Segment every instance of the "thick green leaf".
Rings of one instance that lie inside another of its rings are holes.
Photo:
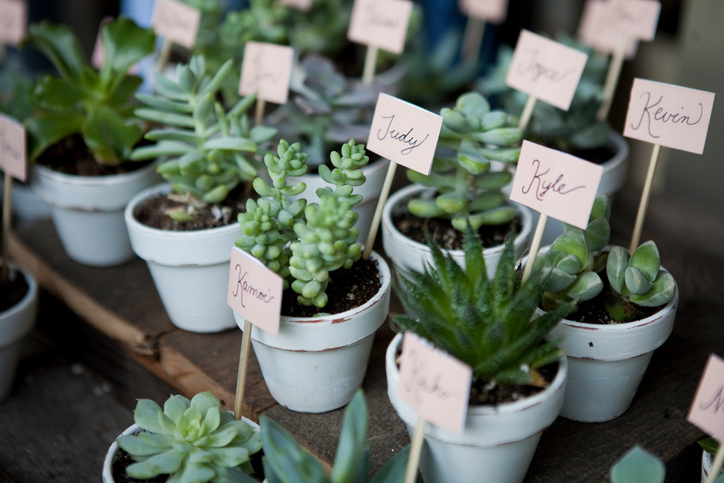
[[[48,75],[44,77],[37,83],[33,93],[33,101],[44,108],[55,110],[74,109],[78,103],[84,100],[92,94],[79,85],[70,83],[63,79]]]
[[[657,458],[640,447],[637,446],[625,454],[623,458],[616,463],[611,470],[611,483],[663,483],[666,473],[664,464]]]
[[[139,118],[162,124],[193,129],[195,125],[193,118],[189,115],[162,112],[155,109],[143,108],[134,109],[134,114]]]
[[[513,175],[507,171],[500,171],[496,172],[490,172],[477,178],[474,183],[476,188],[482,190],[496,190],[501,189],[508,185],[512,179]]]
[[[208,141],[202,145],[202,149],[206,150],[209,149],[216,149],[240,151],[251,152],[257,152],[257,147],[255,143],[245,138],[215,138]]]
[[[606,268],[607,277],[611,286],[616,292],[621,293],[625,285],[625,272],[629,262],[629,253],[622,247],[616,245],[609,253]]]
[[[189,114],[193,112],[193,107],[187,103],[176,102],[159,97],[137,92],[136,98],[145,104],[161,111],[168,111]]]
[[[648,292],[642,295],[630,295],[630,301],[641,306],[652,307],[657,307],[666,304],[674,297],[676,290],[676,285],[673,276],[668,272],[661,270],[652,287]]]
[[[578,275],[574,283],[569,286],[566,290],[566,294],[570,297],[582,301],[589,300],[593,298],[601,292],[603,288],[603,283],[597,273],[588,271],[584,271]]]
[[[365,447],[365,441],[367,430],[367,408],[362,391],[358,389],[345,411],[344,419],[331,476],[331,481],[342,483],[352,480],[358,469]]]
[[[659,272],[660,266],[660,257],[658,249],[656,245],[653,241],[648,241],[637,248],[631,256],[627,266],[633,267],[641,271],[647,279],[648,281],[653,282],[656,278]]]
[[[581,267],[585,267],[588,260],[588,249],[583,231],[579,230],[565,232],[556,239],[551,246],[551,249],[561,251],[569,255],[575,256],[578,260]]]
[[[55,25],[47,21],[29,25],[28,34],[21,46],[32,46],[42,51],[54,65],[61,77],[67,80],[80,81],[83,68],[86,64],[83,52],[77,39],[71,30],[63,25]]]
[[[29,142],[28,151],[28,155],[31,160],[35,159],[49,147],[63,139],[81,131],[85,118],[83,115],[74,113],[47,111],[28,119],[24,122]]]
[[[119,116],[115,110],[104,106],[97,106],[88,112],[87,118],[82,128],[83,137],[88,147],[93,153],[96,160],[101,164],[116,165],[129,158],[135,144],[141,139],[143,132],[139,125],[128,124],[125,119]]]
[[[387,462],[374,476],[370,481],[370,483],[403,483],[405,478],[407,464],[409,457],[410,446],[408,445],[391,458]]]
[[[589,252],[590,251],[598,251],[604,248],[609,243],[611,230],[608,220],[604,217],[599,217],[590,222],[585,231],[585,236]]]
[[[630,266],[625,269],[624,276],[626,287],[632,295],[642,295],[649,291],[653,285],[642,271],[634,267]]]
[[[260,421],[263,446],[267,464],[281,481],[285,483],[320,483],[329,481],[323,467],[315,458],[302,449],[286,430],[269,418],[262,416]]]
[[[106,83],[112,77],[118,74],[125,74],[130,67],[155,51],[155,35],[152,30],[140,27],[135,22],[129,18],[122,16],[114,21],[106,24],[101,29],[101,34],[104,56],[104,61],[101,71],[101,77]]]

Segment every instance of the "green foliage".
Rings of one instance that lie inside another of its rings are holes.
[[[98,162],[107,165],[118,165],[128,158],[135,144],[141,139],[143,132],[138,122],[132,115],[130,99],[141,82],[140,78],[127,75],[128,69],[137,62],[154,51],[155,36],[152,31],[139,27],[130,19],[122,17],[103,26],[101,31],[104,55],[104,62],[100,71],[96,71],[86,62],[78,40],[67,27],[53,24],[46,21],[30,26],[27,38],[23,41],[22,46],[32,46],[42,51],[58,70],[59,77],[47,75],[38,82],[33,93],[34,112],[24,123],[29,137],[29,158],[35,159],[50,146],[74,134],[80,134]]]
[[[139,398],[134,414],[134,420],[142,431],[132,435],[120,436],[117,441],[119,446],[133,457],[136,462],[126,469],[128,476],[143,479],[152,478],[160,474],[170,474],[169,483],[181,483],[231,482],[248,481],[243,477],[252,471],[248,458],[262,448],[261,437],[248,423],[236,420],[230,412],[221,410],[218,399],[208,391],[196,395],[190,400],[178,395],[169,397],[162,410],[154,401]]]
[[[178,65],[177,70],[177,83],[160,75],[156,76],[157,95],[137,94],[138,99],[148,106],[134,110],[138,117],[167,126],[147,133],[145,137],[157,144],[137,148],[131,155],[132,160],[145,160],[163,156],[168,158],[158,167],[158,172],[173,185],[175,193],[191,195],[197,204],[219,203],[226,199],[230,191],[243,181],[249,181],[256,176],[259,165],[255,158],[258,145],[267,142],[277,134],[275,129],[263,126],[250,127],[245,113],[255,100],[255,95],[244,98],[226,112],[214,96],[233,68],[233,61],[227,61],[213,76],[209,74],[204,57],[193,57],[188,65]],[[187,210],[171,215],[180,222],[193,215],[193,201]]]
[[[656,457],[642,449],[640,446],[636,446],[612,467],[610,475],[612,483],[663,483],[666,473],[665,465]]]
[[[407,203],[410,213],[423,218],[448,218],[456,229],[463,231],[468,222],[477,230],[481,225],[497,225],[507,223],[514,219],[516,213],[514,208],[505,202],[505,197],[501,191],[513,179],[510,171],[491,171],[491,161],[512,164],[516,164],[520,153],[521,130],[517,128],[515,119],[501,111],[491,111],[488,101],[477,92],[469,92],[459,97],[454,108],[443,108],[440,113],[443,118],[443,125],[438,146],[454,150],[454,156],[439,156],[435,158],[430,177],[408,169],[407,176],[412,182],[437,189],[436,198],[416,198]]]
[[[715,455],[718,449],[718,442],[710,437],[708,437],[701,440],[696,441],[702,449],[711,455]]]
[[[284,278],[284,289],[291,287],[297,294],[299,303],[323,308],[329,301],[325,292],[332,271],[349,267],[361,257],[361,247],[356,242],[360,231],[353,227],[359,217],[351,208],[363,199],[353,193],[354,187],[361,185],[366,181],[361,169],[369,160],[362,145],[358,145],[352,140],[342,145],[341,154],[333,151],[330,156],[334,169],[323,168],[319,172],[325,181],[335,186],[318,189],[319,203],[307,204],[304,198],[291,203],[287,197],[300,195],[306,188],[304,183],[288,185],[287,176],[300,176],[306,172],[308,155],[302,152],[299,142],[290,145],[284,140],[280,140],[276,155],[267,152],[264,160],[272,180],[272,187],[260,178],[254,179],[254,188],[262,198],[247,201],[246,211],[238,216],[242,234],[236,241],[236,246],[249,253]]]
[[[265,458],[265,475],[270,483],[390,483],[403,482],[409,453],[409,446],[400,451],[383,466],[377,474],[370,478],[370,449],[365,443],[367,428],[367,409],[362,390],[358,390],[345,412],[342,430],[331,475],[327,475],[324,469],[317,459],[302,449],[289,433],[271,419],[263,416],[259,420],[262,428],[262,439]]]
[[[465,269],[461,268],[449,254],[444,254],[427,236],[434,263],[425,273],[413,273],[409,278],[400,276],[403,291],[396,287],[396,292],[409,315],[393,315],[394,320],[403,331],[410,330],[472,367],[474,378],[482,382],[490,381],[501,386],[515,384],[542,386],[546,384],[537,369],[560,359],[561,353],[557,341],[543,342],[545,335],[570,311],[571,305],[564,305],[557,309],[531,321],[541,298],[549,271],[536,269],[528,280],[521,284],[519,275],[515,269],[515,258],[512,237],[508,237],[493,280],[488,279],[480,241],[469,224],[464,236]]]

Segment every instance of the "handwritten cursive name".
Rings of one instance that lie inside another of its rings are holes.
[[[265,59],[264,52],[259,52],[254,58],[252,65],[254,69],[254,81],[257,89],[263,87],[262,84],[266,83],[271,84],[278,84],[282,78],[282,74],[280,69],[269,66]]]
[[[416,402],[420,404],[424,402],[425,396],[432,396],[444,400],[456,396],[457,394],[448,390],[441,386],[440,381],[442,377],[442,373],[434,371],[431,373],[426,373],[425,360],[420,360],[418,353],[414,349],[405,356],[411,358],[412,366],[411,377],[405,381],[404,386],[405,391],[412,393]]]
[[[714,413],[718,412],[724,405],[724,399],[723,397],[724,387],[721,387],[712,400],[708,403],[701,403],[700,408],[705,411],[709,409],[714,405]]]
[[[20,160],[22,156],[21,152],[18,148],[17,145],[7,139],[5,135],[4,130],[0,127],[0,151],[7,157],[9,157],[16,161]]]
[[[233,296],[239,298],[242,307],[246,308],[244,301],[244,294],[247,294],[254,299],[259,300],[266,304],[270,303],[274,298],[274,297],[253,286],[244,279],[248,274],[248,272],[241,273],[241,266],[237,262],[235,269],[238,273],[237,282]]]
[[[560,174],[554,181],[546,180],[542,178],[550,172],[550,167],[543,172],[540,172],[541,167],[541,163],[537,158],[530,163],[535,166],[535,173],[529,185],[521,189],[524,194],[528,194],[535,184],[535,196],[539,201],[543,201],[543,197],[550,191],[562,195],[566,195],[576,190],[586,188],[582,185],[567,189],[566,188],[567,184],[563,183],[564,174]]]
[[[392,127],[395,115],[390,116],[381,116],[382,119],[388,119],[390,120],[383,135],[380,128],[377,133],[377,138],[381,141],[389,137],[393,140],[410,145],[399,152],[403,155],[407,155],[411,153],[413,149],[422,145],[428,138],[430,134],[426,134],[423,140],[415,139],[412,135],[414,128],[410,128],[405,134],[402,130],[392,129]]]
[[[563,81],[568,76],[574,72],[574,69],[569,69],[562,72],[555,68],[544,64],[538,60],[540,54],[540,50],[527,50],[526,52],[529,57],[523,62],[518,65],[517,70],[520,75],[527,76],[531,76],[532,80],[535,82],[542,78],[548,81],[556,83]]]
[[[193,24],[184,14],[173,7],[161,5],[157,14],[156,22],[158,26],[161,26],[170,30],[172,29],[176,29],[184,31],[189,31],[193,29]]]
[[[364,22],[365,26],[370,27],[379,27],[389,29],[397,29],[400,24],[400,19],[393,15],[386,14],[380,10],[379,5],[371,4],[368,3],[365,13]]]
[[[656,107],[664,102],[664,97],[662,94],[657,101],[652,103],[652,97],[650,92],[644,92],[639,98],[646,98],[646,103],[637,124],[631,123],[631,129],[638,130],[645,121],[647,130],[650,136],[654,138],[659,138],[661,134],[656,134],[652,127],[652,123],[660,123],[685,124],[691,126],[698,124],[701,120],[703,116],[703,105],[698,103],[700,112],[695,122],[692,117],[681,113],[672,113],[662,107]],[[681,109],[683,112],[684,108],[682,105]]]

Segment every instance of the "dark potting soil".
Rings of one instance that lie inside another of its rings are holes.
[[[281,314],[286,316],[303,317],[311,317],[319,313],[332,314],[341,313],[363,305],[377,294],[381,287],[380,274],[377,264],[374,260],[366,260],[361,258],[349,269],[342,269],[331,272],[328,286],[326,290],[329,300],[328,305],[321,309],[314,306],[306,306],[297,302],[297,294],[290,288],[284,291],[282,305]]]
[[[116,166],[103,165],[97,162],[80,135],[73,135],[51,146],[38,157],[35,161],[51,169],[66,174],[84,176],[103,176],[127,173],[141,168],[147,165],[152,161],[126,161]]]
[[[8,281],[4,282],[0,279],[0,313],[1,313],[13,307],[22,300],[29,290],[29,286],[22,272],[18,270],[9,269]]]
[[[496,386],[492,388],[487,387],[488,382],[482,382],[478,380],[472,380],[469,405],[480,405],[484,404],[493,405],[517,401],[534,395],[542,391],[549,386],[556,376],[558,369],[558,361],[538,369],[539,372],[545,382],[545,387],[539,387],[524,385]]]
[[[426,244],[424,229],[426,223],[436,245],[447,250],[461,250],[463,246],[463,233],[453,227],[450,220],[433,218],[425,219],[416,216],[408,212],[392,215],[392,221],[400,232],[407,237],[422,244]],[[481,239],[484,249],[504,244],[507,235],[513,231],[515,226],[519,226],[523,223],[517,217],[513,221],[500,225],[484,225],[478,230],[478,234]]]
[[[184,208],[188,205],[170,199],[165,195],[157,195],[146,199],[135,208],[134,215],[139,222],[150,227],[164,230],[177,231],[194,231],[225,226],[232,223],[236,223],[238,214],[246,211],[246,199],[244,186],[241,185],[232,190],[222,206],[217,204],[209,205],[198,210],[196,221],[183,223],[175,221],[166,214],[167,210],[182,207]]]
[[[594,298],[587,301],[579,302],[577,310],[565,318],[569,320],[593,324],[610,325],[622,323],[618,322],[612,320],[605,307],[605,296],[609,292],[608,281],[604,281],[605,286],[604,290]],[[658,312],[663,307],[637,307],[643,315],[638,320],[648,317]],[[601,278],[606,278],[605,275]]]

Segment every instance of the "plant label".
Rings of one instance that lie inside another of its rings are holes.
[[[236,247],[232,247],[227,298],[227,302],[233,310],[254,325],[274,336],[278,335],[283,288],[283,279],[254,257]]]
[[[524,140],[522,145],[510,196],[511,200],[521,203],[539,212],[585,230],[587,226],[604,167],[555,150]]]
[[[724,361],[715,354],[711,354],[705,368],[688,415],[688,421],[702,430],[718,441],[720,444],[724,443]]]
[[[607,10],[607,18],[606,22],[610,25],[615,27],[620,34],[645,41],[651,41],[654,39],[661,9],[661,3],[657,0],[609,0],[609,4]]]
[[[312,6],[312,0],[278,0],[277,5],[280,6],[285,6],[289,7],[294,8],[301,11],[307,11],[311,10]]]
[[[467,365],[433,346],[429,342],[410,332],[405,332],[403,341],[400,369],[400,378],[397,388],[397,394],[415,410],[419,417],[456,434],[460,434],[464,429],[467,412],[473,370]]]
[[[380,92],[374,113],[367,145],[368,149],[385,158],[426,175],[430,174],[436,147],[443,121],[442,117],[417,106]]]
[[[279,104],[286,104],[288,97],[294,50],[290,47],[258,42],[248,41],[245,47],[239,89],[239,94],[243,96],[258,92],[258,99]]]
[[[21,181],[26,181],[27,175],[26,134],[24,126],[14,119],[6,115],[0,114],[0,168],[5,174]]]
[[[619,30],[609,22],[609,16],[607,10],[610,3],[606,0],[588,0],[585,4],[578,32],[578,37],[586,44],[601,52],[612,54],[617,49],[621,34]],[[638,40],[634,37],[628,37],[624,54],[626,59],[633,59],[637,53],[638,45]]]
[[[624,132],[624,136],[672,148],[699,154],[703,153],[715,97],[714,93],[636,78],[633,83]]]
[[[190,49],[194,46],[199,26],[201,14],[199,10],[175,0],[156,0],[152,21],[153,30],[158,35],[169,41],[183,46]]]
[[[508,3],[508,0],[459,0],[459,8],[466,16],[496,24],[502,23],[506,20]]]
[[[28,9],[26,1],[16,0],[0,0],[0,42],[14,46],[18,44],[26,36],[27,28]]]
[[[354,42],[382,49],[397,54],[403,52],[409,21],[414,6],[410,0],[355,0],[351,16],[350,24],[347,35],[348,39]]]
[[[568,110],[587,60],[587,54],[526,30],[521,30],[505,83],[510,86],[564,110]]]

